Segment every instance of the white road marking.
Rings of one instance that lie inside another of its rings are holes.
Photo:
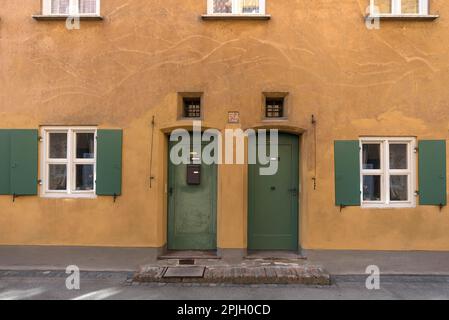
[[[10,290],[0,294],[0,300],[15,300],[26,299],[40,294],[44,292],[44,290],[40,288],[35,288],[37,289],[19,290]]]
[[[122,291],[116,288],[107,288],[109,289],[105,289],[92,292],[79,296],[71,300],[103,300],[115,295],[121,292]]]

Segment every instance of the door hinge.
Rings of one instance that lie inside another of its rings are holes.
[[[419,148],[417,147],[414,148],[414,153],[418,153],[419,152]]]

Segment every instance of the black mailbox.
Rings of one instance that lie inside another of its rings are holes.
[[[187,184],[190,185],[200,185],[201,183],[201,165],[195,164],[191,164],[187,165]]]

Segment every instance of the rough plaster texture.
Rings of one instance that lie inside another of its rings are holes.
[[[39,0],[0,1],[0,128],[37,128],[43,125],[97,125],[101,128],[124,128],[123,175],[123,196],[115,203],[108,197],[91,200],[58,200],[35,197],[20,198],[13,204],[11,197],[0,196],[0,244],[29,245],[81,245],[143,247],[162,247],[166,242],[166,132],[173,128],[190,126],[188,122],[177,120],[177,92],[204,92],[204,126],[222,129],[227,127],[227,111],[240,110],[242,128],[265,126],[302,134],[300,217],[301,246],[311,249],[449,250],[449,208],[419,207],[411,209],[362,210],[356,207],[341,211],[334,204],[333,143],[334,139],[356,139],[362,135],[415,136],[421,139],[446,139],[448,134],[447,102],[449,98],[449,2],[432,0],[431,12],[441,14],[437,21],[382,21],[380,30],[367,30],[363,18],[368,0],[297,0],[267,1],[267,12],[273,16],[270,21],[202,21],[199,16],[206,12],[206,1],[196,0],[102,0],[103,21],[82,21],[80,30],[67,31],[63,21],[36,21],[30,16],[40,12]],[[218,221],[218,247],[223,248],[246,248],[246,166],[226,166],[219,168]],[[262,122],[262,92],[289,92],[288,121],[269,123]],[[154,173],[155,177],[153,188],[149,188],[151,119],[154,114],[156,118]],[[317,191],[313,190],[314,160],[314,140],[310,120],[313,113],[317,118]]]

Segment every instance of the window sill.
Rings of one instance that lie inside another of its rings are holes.
[[[203,20],[267,20],[271,19],[271,15],[261,14],[205,14],[201,16]]]
[[[63,200],[80,199],[85,199],[89,200],[90,199],[92,200],[97,199],[97,195],[93,193],[87,193],[81,194],[83,193],[77,194],[57,193],[44,193],[46,194],[41,194],[40,197],[46,199],[59,199]]]
[[[410,20],[427,21],[431,21],[435,20],[440,17],[438,16],[440,15],[422,15],[416,14],[402,15],[382,14],[374,15],[370,14],[366,16],[367,19],[371,19],[390,20]]]
[[[47,199],[60,199],[64,200],[77,199],[87,199],[87,200],[91,199],[93,200],[98,198],[97,194],[94,192],[83,192],[75,193],[55,192],[42,192],[38,195],[42,198]]]
[[[180,117],[176,120],[181,121],[200,121],[204,120],[203,117]]]
[[[51,21],[66,20],[66,19],[75,17],[76,16],[64,15],[33,15],[32,18],[39,21]],[[85,20],[100,21],[104,19],[103,16],[97,15],[83,15],[78,17],[81,20]]]
[[[289,120],[287,117],[280,117],[278,118],[264,118],[263,117],[262,122],[285,122]]]
[[[388,204],[375,204],[371,203],[371,204],[366,203],[362,203],[361,206],[362,209],[399,209],[412,208],[416,208],[416,204],[414,203],[408,203]]]

